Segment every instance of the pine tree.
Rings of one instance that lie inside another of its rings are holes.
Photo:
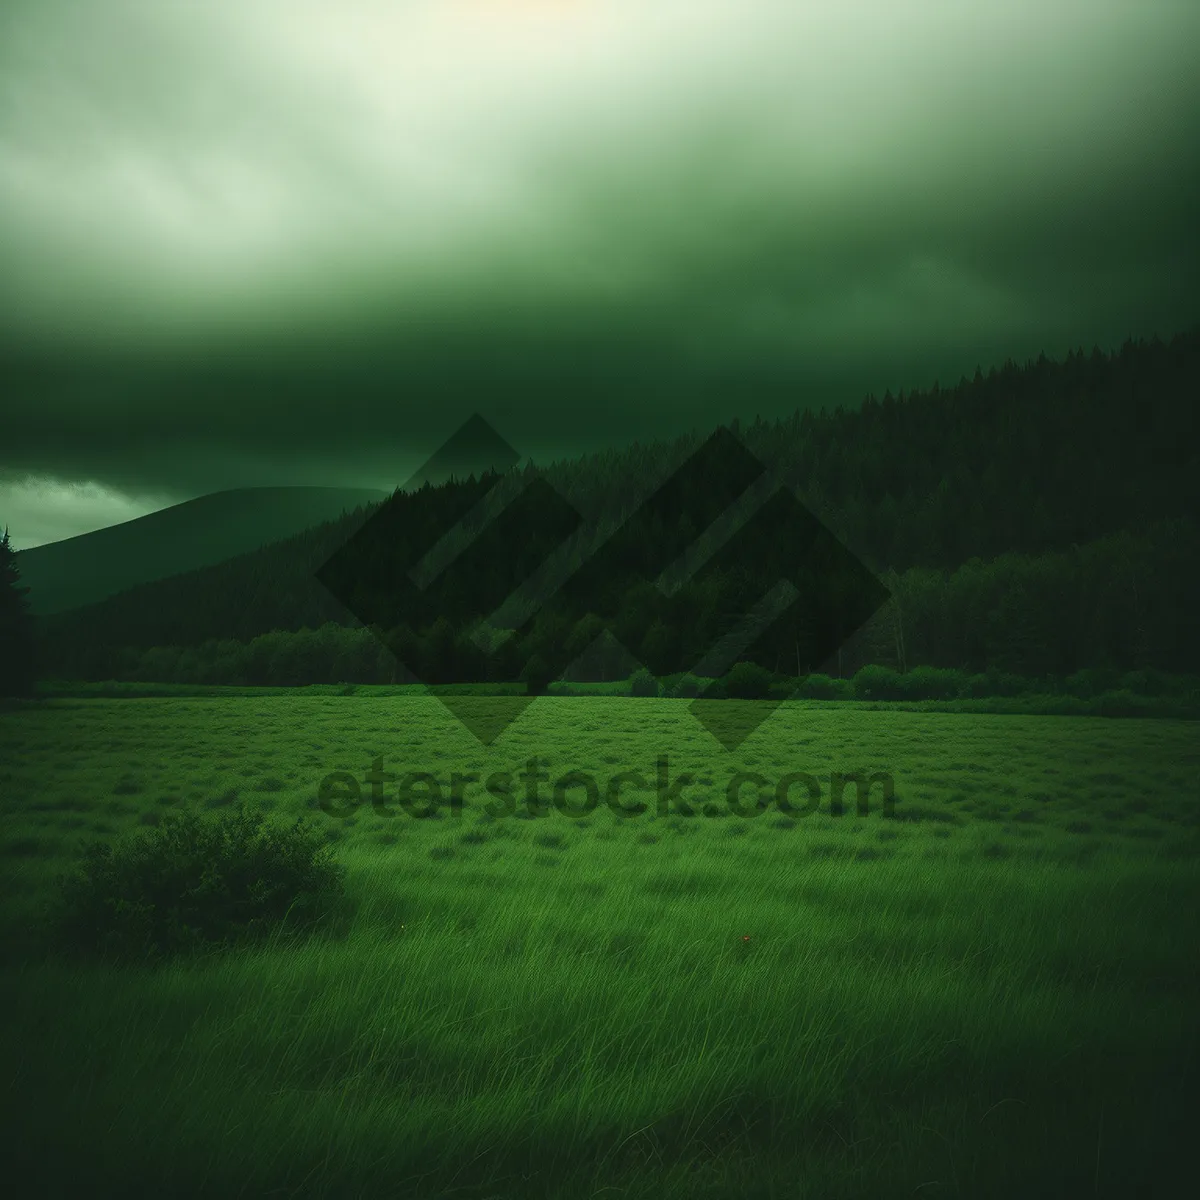
[[[35,694],[34,647],[34,619],[29,607],[28,588],[20,584],[20,573],[6,526],[0,542],[0,696],[31,697]]]

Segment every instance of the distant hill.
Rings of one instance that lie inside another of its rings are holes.
[[[17,562],[35,614],[58,613],[98,601],[137,585],[212,565],[259,548],[366,505],[378,503],[389,494],[375,489],[294,486],[240,488],[213,493],[113,526],[18,552]]]
[[[854,411],[800,411],[774,422],[730,423],[749,450],[784,477],[805,505],[873,572],[932,569],[939,578],[977,559],[988,563],[1010,553],[1032,558],[1069,552],[1083,560],[1087,544],[1130,529],[1164,580],[1153,585],[1135,568],[1132,550],[1099,586],[1106,595],[1127,587],[1130,612],[1117,616],[1111,595],[1106,618],[1139,636],[1190,639],[1193,625],[1180,617],[1158,629],[1145,606],[1146,591],[1167,586],[1190,594],[1193,566],[1190,534],[1170,556],[1160,532],[1147,542],[1146,528],[1200,513],[1200,411],[1191,399],[1200,378],[1199,326],[1164,341],[1128,341],[1112,353],[1073,351],[1062,361],[1009,362],[951,386],[869,398]],[[45,621],[41,631],[51,669],[67,671],[78,656],[108,647],[199,646],[210,639],[247,641],[270,631],[357,623],[314,575],[357,531],[363,518],[333,515],[269,543],[131,590]],[[647,480],[661,479],[701,445],[694,432],[669,442],[639,443],[570,460],[511,468],[529,480],[541,476],[581,514],[626,520],[636,508]],[[405,522],[412,530],[447,530],[478,488],[462,482],[484,462],[501,469],[512,457],[482,422],[473,422],[431,466],[408,482]],[[973,622],[1009,621],[1008,617],[985,612]],[[448,473],[458,477],[452,485],[435,481]]]

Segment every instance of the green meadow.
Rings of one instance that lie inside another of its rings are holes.
[[[486,748],[431,696],[355,694],[57,699],[0,711],[4,948],[0,1058],[9,1090],[7,1173],[32,1181],[23,1195],[661,1200],[885,1197],[1176,1196],[1191,1188],[1200,990],[1200,754],[1195,721],[933,711],[789,701],[735,750],[727,753],[678,699],[543,696]],[[351,906],[321,936],[149,968],[81,963],[53,950],[46,918],[58,878],[88,839],[137,836],[183,807],[217,818],[243,801],[281,823],[308,816],[345,864]],[[391,789],[338,818],[318,806],[322,779],[337,772],[429,772],[450,792],[452,774],[520,773],[533,758],[552,780],[576,770],[596,777],[602,800],[585,816],[559,812],[546,782],[540,816],[528,811],[518,778],[514,815],[491,815],[483,782],[466,785],[461,811],[409,816]],[[775,781],[799,772],[820,782],[816,812],[788,815],[774,802]],[[605,782],[623,771],[645,776],[645,814],[621,816],[604,803]],[[656,811],[658,759],[694,778],[681,792],[694,814]],[[891,813],[878,786],[831,812],[832,775],[890,776]],[[726,788],[738,771],[767,779],[765,812],[733,813]]]

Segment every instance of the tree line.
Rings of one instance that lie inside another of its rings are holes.
[[[986,562],[976,558],[954,571],[918,567],[886,579],[893,597],[842,646],[819,662],[798,661],[781,642],[773,659],[756,658],[772,674],[800,677],[812,671],[848,679],[866,665],[881,665],[903,672],[917,665],[978,673],[995,670],[1027,677],[1064,679],[1085,668],[1200,674],[1200,650],[1187,603],[1200,589],[1200,534],[1194,521],[1179,519],[1119,533],[1067,551],[1034,556],[1008,554]],[[566,629],[552,612],[511,644],[510,654],[488,660],[471,633],[443,615],[420,632],[403,623],[388,630],[327,622],[315,629],[275,630],[247,640],[211,638],[197,646],[113,646],[97,640],[59,672],[61,678],[284,686],[317,683],[440,683],[528,679],[530,664],[550,660],[563,643],[572,661],[561,674],[566,681],[601,682],[627,678],[639,662],[650,662],[661,652],[655,641],[674,632],[651,622],[641,640],[601,639],[606,622],[590,612]],[[699,659],[715,631],[700,623],[690,633]]]
[[[831,597],[828,575],[814,576],[816,603],[751,648],[750,657],[770,671],[848,673],[866,663],[1002,669],[1060,676],[1088,666],[1194,671],[1200,643],[1188,616],[1199,598],[1194,513],[1200,512],[1200,477],[1195,404],[1200,329],[1163,341],[1128,342],[1113,354],[1071,352],[1064,362],[1007,363],[955,386],[868,399],[857,411],[812,412],[730,429],[893,594],[856,632],[833,627],[863,594],[863,580],[844,573],[845,597]],[[770,522],[752,521],[722,550],[674,600],[651,580],[681,545],[705,544],[707,523],[754,475],[744,455],[692,434],[667,445],[638,446],[523,471],[526,491],[468,548],[461,568],[424,591],[406,582],[407,565],[475,506],[496,480],[489,476],[398,494],[366,515],[351,515],[215,566],[133,589],[89,607],[38,620],[43,669],[59,678],[121,678],[147,661],[187,673],[192,662],[221,662],[246,683],[340,674],[349,682],[376,682],[396,656],[426,682],[449,682],[490,673],[512,679],[568,644],[574,662],[607,623],[628,652],[660,673],[701,656],[795,559],[795,547]],[[577,541],[572,585],[489,661],[469,634],[482,597],[500,597],[578,526],[573,514],[606,513],[593,539]],[[634,510],[634,484],[695,457],[704,465],[650,516]],[[619,646],[578,668],[609,679],[629,665]]]

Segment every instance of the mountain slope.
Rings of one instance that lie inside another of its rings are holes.
[[[381,501],[388,493],[372,489],[299,486],[240,488],[209,494],[127,522],[19,552],[16,560],[35,613],[48,615],[95,602],[131,587],[222,562],[366,505]]]
[[[977,557],[990,561],[1008,552],[1032,556],[1071,549],[1114,533],[1200,512],[1200,410],[1188,399],[1200,378],[1200,327],[1163,342],[1127,343],[1112,354],[1072,352],[1061,364],[1042,359],[1019,367],[1011,362],[952,387],[869,399],[850,412],[797,412],[787,420],[732,426],[752,453],[781,473],[815,515],[874,573],[918,567],[951,570]],[[312,574],[359,528],[360,520],[337,520],[221,563],[154,583],[43,623],[47,645],[198,645],[209,639],[247,640],[267,631],[348,622],[348,614]],[[635,444],[541,467],[513,468],[528,478],[543,476],[579,513],[630,516],[646,480],[661,478],[700,445],[695,432],[668,443]],[[435,475],[451,468],[461,479],[481,450],[491,462],[502,449],[481,428],[469,430]],[[416,492],[410,483],[412,524],[429,525],[437,513],[456,507],[455,488]]]

